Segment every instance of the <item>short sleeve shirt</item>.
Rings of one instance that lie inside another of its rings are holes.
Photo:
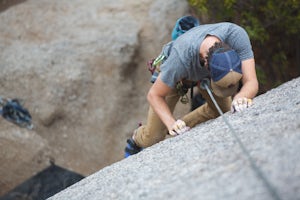
[[[196,27],[190,30],[179,37],[173,42],[168,44],[164,46],[163,51],[167,58],[161,66],[160,69],[161,71],[160,76],[162,81],[170,87],[174,88],[177,82],[181,80],[185,79],[193,81],[198,81],[203,79],[207,75],[204,71],[204,67],[200,63],[200,56],[199,52],[200,46],[207,35],[212,35],[217,37],[223,42],[227,44],[238,53],[242,61],[254,57],[251,44],[248,35],[245,30],[241,27],[235,24],[227,22],[220,23],[203,25],[201,25]]]

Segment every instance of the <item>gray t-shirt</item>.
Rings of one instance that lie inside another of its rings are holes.
[[[167,58],[163,63],[160,68],[161,72],[160,75],[162,81],[170,87],[174,88],[177,82],[183,79],[194,81],[198,81],[206,77],[208,73],[205,73],[204,67],[200,63],[200,58],[199,49],[201,44],[207,35],[212,35],[217,37],[223,42],[227,44],[238,53],[242,61],[254,57],[251,44],[248,35],[245,30],[241,27],[235,24],[227,22],[220,23],[203,25],[201,25],[196,27],[190,30],[179,37],[173,42],[169,43],[163,47],[163,51],[162,51]]]

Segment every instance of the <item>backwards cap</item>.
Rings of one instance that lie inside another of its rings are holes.
[[[199,20],[192,16],[183,16],[177,20],[172,32],[172,40],[174,40],[178,38],[181,35],[190,29],[196,26],[198,26],[200,25]]]
[[[227,97],[232,95],[237,91],[239,84],[239,82],[242,77],[241,65],[241,61],[239,56],[235,51],[231,49],[231,50],[224,52],[220,52],[213,53],[211,58],[209,62],[209,66],[211,74],[211,86],[214,93],[216,95],[220,97]]]

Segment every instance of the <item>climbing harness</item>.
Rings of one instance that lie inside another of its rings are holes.
[[[2,98],[0,96],[0,113],[2,117],[8,121],[13,123],[19,126],[19,127],[31,129],[33,128],[32,119],[31,115],[30,114],[26,108],[24,108],[20,100],[16,99],[12,99]]]
[[[189,103],[190,100],[189,99],[187,95],[189,88],[190,90],[190,98],[192,101],[193,97],[193,86],[194,88],[197,84],[197,82],[193,81],[191,81],[183,79],[184,80],[182,80],[178,82],[177,82],[176,86],[177,94],[181,97],[180,99],[181,103],[185,104]]]
[[[247,158],[253,170],[262,181],[272,197],[276,200],[281,200],[281,199],[276,190],[271,184],[267,178],[261,170],[256,164],[254,160],[251,156],[249,152],[243,144],[242,142],[236,133],[232,126],[224,115],[224,114],[220,108],[212,94],[212,93],[209,87],[210,83],[210,81],[209,79],[205,79],[200,82],[200,86],[201,88],[206,90],[218,111],[223,120],[230,130],[230,131],[232,135],[238,143],[244,154]]]

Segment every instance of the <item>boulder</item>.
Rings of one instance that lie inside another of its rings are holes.
[[[1,179],[0,195],[12,188],[42,168],[50,159],[58,165],[86,176],[91,174],[106,166],[122,159],[125,142],[140,121],[145,123],[148,106],[145,95],[150,86],[150,75],[146,68],[146,62],[160,53],[162,45],[170,40],[170,34],[176,19],[189,12],[187,2],[180,0],[143,0],[139,1],[133,0],[91,0],[87,1],[79,0],[68,1],[64,0],[28,0],[26,1],[13,1],[19,3],[4,10],[0,13],[0,66],[1,70],[0,79],[0,97],[23,99],[26,107],[32,115],[34,127],[32,131],[22,129],[2,119],[0,126],[1,130],[0,139],[1,143],[0,150],[6,156],[0,157],[1,165],[0,175]],[[178,115],[183,112],[179,108]]]
[[[11,126],[1,121],[0,142],[0,161],[1,165],[0,174],[1,179],[0,184],[1,191],[0,195],[5,194],[3,193],[11,189],[15,186],[34,175],[38,172],[43,169],[49,165],[49,160],[51,159],[49,146],[47,141],[38,135],[36,132],[25,129],[16,129],[15,127],[13,132]]]

